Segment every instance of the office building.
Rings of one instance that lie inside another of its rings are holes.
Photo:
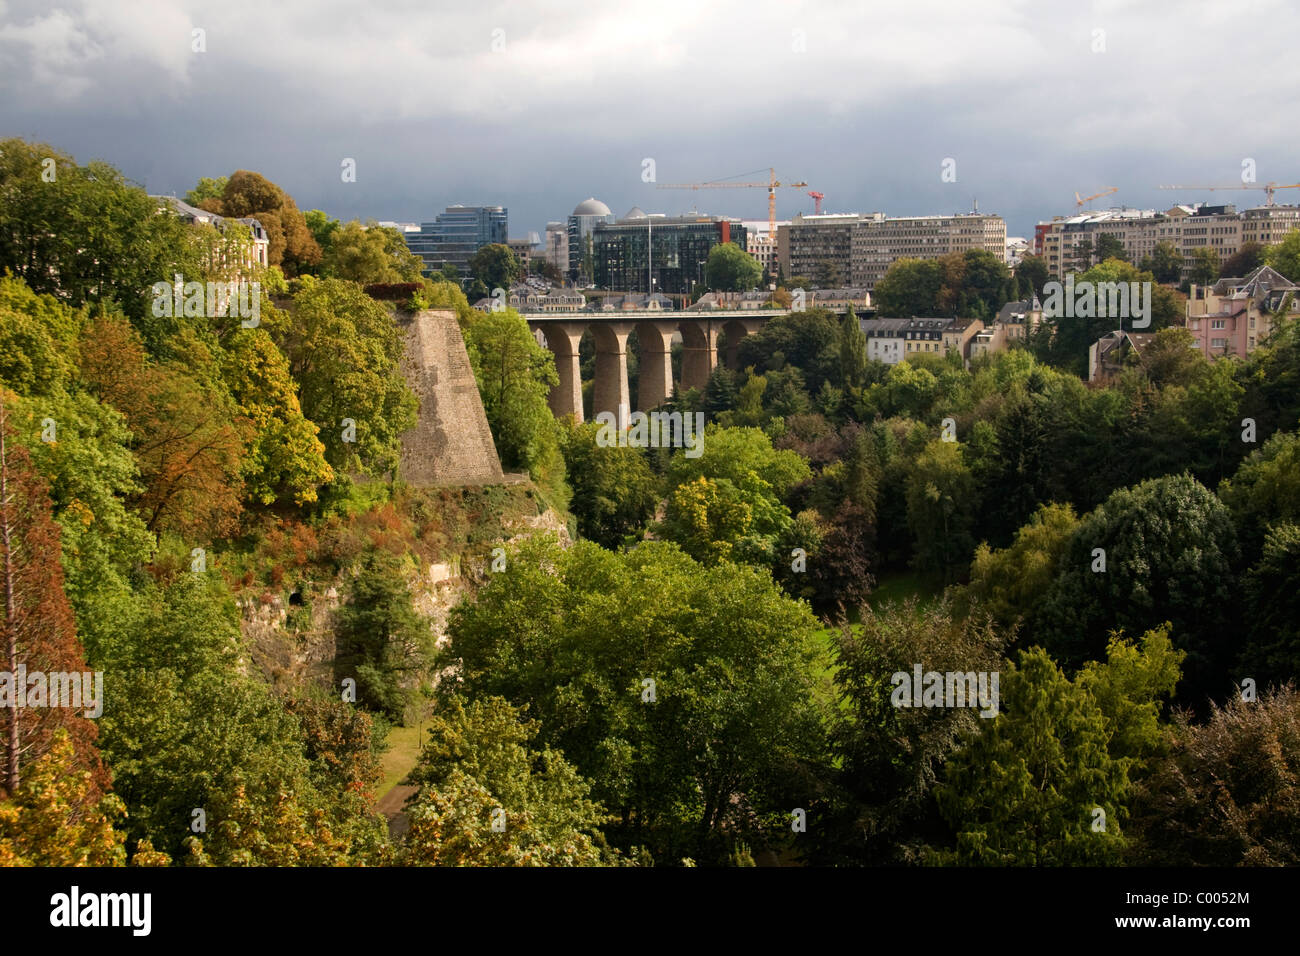
[[[1176,205],[1164,211],[1120,208],[1056,218],[1036,225],[1033,252],[1045,259],[1050,274],[1061,280],[1069,273],[1080,273],[1096,262],[1096,243],[1104,234],[1121,243],[1127,260],[1135,264],[1154,254],[1157,245],[1165,241],[1173,245],[1182,261],[1182,278],[1187,278],[1195,266],[1197,249],[1210,248],[1221,263],[1241,250],[1249,242],[1267,246],[1281,242],[1290,231],[1300,227],[1300,206],[1267,205],[1240,211],[1232,204],[1214,205]]]
[[[599,200],[590,197],[577,205],[567,220],[567,248],[568,258],[567,275],[573,280],[584,286],[594,282],[594,252],[592,246],[592,233],[598,224],[614,224],[615,218],[609,207]]]
[[[455,205],[438,214],[433,222],[421,222],[419,232],[405,232],[408,248],[423,260],[425,273],[440,271],[447,264],[454,265],[462,275],[468,274],[468,262],[479,249],[488,244],[506,244],[508,235],[507,210],[499,206],[463,206]]]
[[[948,216],[888,217],[878,212],[869,215],[849,214],[796,215],[788,227],[779,231],[777,239],[778,262],[788,278],[805,277],[817,284],[848,285],[872,290],[894,261],[904,257],[927,259],[974,250],[985,250],[1004,262],[1007,254],[1006,224],[1002,217],[975,212]]]
[[[706,216],[667,217],[660,215],[648,215],[634,206],[625,217],[612,223],[603,222],[595,225],[592,233],[595,283],[599,288],[638,293],[686,294],[690,292],[694,283],[703,281],[709,252],[718,244],[730,242],[746,249],[746,231],[740,220]]]

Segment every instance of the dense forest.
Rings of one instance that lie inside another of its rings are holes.
[[[1154,342],[1113,382],[1090,385],[1078,375],[1098,328],[1064,321],[1001,353],[972,361],[921,354],[893,367],[870,361],[857,317],[814,310],[778,316],[738,344],[739,369],[717,368],[705,389],[677,392],[666,411],[703,412],[709,422],[698,458],[667,448],[605,447],[596,425],[554,420],[547,404],[555,363],[514,311],[475,312],[456,283],[425,278],[395,230],[328,219],[253,171],[200,181],[186,201],[225,218],[224,228],[183,222],[106,163],[81,164],[47,145],[7,139],[0,146],[0,534],[7,673],[103,673],[102,713],[19,703],[16,682],[1,684],[0,863],[15,865],[1140,865],[1300,863],[1300,429],[1300,327],[1285,323],[1249,357],[1205,361],[1177,323],[1177,291],[1161,291]],[[401,375],[397,309],[456,312],[502,466],[520,479],[488,488],[419,488],[404,483],[396,463],[418,404]],[[897,706],[896,677],[917,671],[1000,675],[996,714],[959,706]],[[257,280],[258,322],[206,308],[157,309],[155,285]],[[1032,276],[946,263],[947,304],[987,312],[1034,285]],[[251,266],[244,218],[256,218],[269,236],[268,265]],[[1297,232],[1269,260],[1299,282]],[[1109,258],[1091,268],[1094,279],[1137,277],[1138,267]],[[904,296],[912,263],[887,276],[886,295]],[[436,566],[459,582],[451,597],[432,583]]]

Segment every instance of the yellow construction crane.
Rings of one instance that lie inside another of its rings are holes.
[[[1173,189],[1193,191],[1236,190],[1262,190],[1266,192],[1266,205],[1274,205],[1274,191],[1278,189],[1295,188],[1300,188],[1300,183],[1281,185],[1274,182],[1263,184],[1254,185],[1250,184],[1239,185],[1235,184],[1229,185],[1196,186],[1178,185],[1160,185],[1159,189]]]
[[[1105,190],[1089,197],[1081,197],[1077,191],[1075,192],[1076,208],[1082,208],[1084,204],[1091,201],[1118,192],[1118,187],[1107,187]]]
[[[690,189],[695,190],[721,188],[768,188],[769,222],[769,234],[775,234],[775,188],[802,188],[809,185],[805,182],[781,182],[776,179],[774,169],[769,168],[769,182],[759,182],[713,181],[712,182],[698,183],[659,184],[656,188]],[[751,173],[739,175],[753,175]]]

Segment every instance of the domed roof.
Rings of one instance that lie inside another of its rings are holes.
[[[637,206],[633,206],[624,216],[623,219],[625,220],[644,219],[648,218],[647,214]]]
[[[590,197],[577,205],[572,214],[574,216],[607,216],[612,214],[608,206],[602,202]]]

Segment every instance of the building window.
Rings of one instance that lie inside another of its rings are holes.
[[[1211,338],[1211,347],[1214,348],[1222,349],[1226,348],[1227,340],[1223,338]]]
[[[1221,319],[1212,320],[1211,329],[1216,330],[1223,330],[1225,327],[1225,320]]]

